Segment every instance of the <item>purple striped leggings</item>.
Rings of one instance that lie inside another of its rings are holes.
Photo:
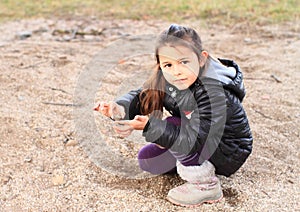
[[[153,143],[151,143],[146,145],[139,150],[138,157],[139,166],[143,170],[157,175],[166,173],[175,172],[176,168],[176,161],[178,161],[185,166],[199,165],[199,161],[200,153],[195,153],[191,155],[186,155],[177,153],[170,150],[161,148]],[[179,126],[181,122],[180,118],[176,117],[168,117],[166,120],[170,123]]]

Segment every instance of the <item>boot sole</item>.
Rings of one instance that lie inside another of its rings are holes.
[[[199,203],[193,204],[187,204],[180,202],[177,201],[169,197],[166,198],[167,200],[176,205],[179,205],[180,206],[192,208],[197,207],[205,203],[212,204],[212,203],[216,203],[221,201],[223,197],[223,195],[221,195],[221,196],[214,199],[204,200]]]

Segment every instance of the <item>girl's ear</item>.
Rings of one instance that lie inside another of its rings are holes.
[[[201,53],[200,63],[199,61],[200,65],[200,67],[204,66],[208,57],[208,55],[209,55],[207,51],[203,50]]]
[[[208,53],[207,51],[203,50],[201,53],[202,56],[206,58],[207,58],[209,54]]]

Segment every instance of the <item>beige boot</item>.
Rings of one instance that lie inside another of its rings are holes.
[[[222,199],[223,195],[219,179],[215,175],[215,169],[213,165],[209,161],[205,161],[202,165],[198,166],[184,166],[178,162],[177,167],[177,171],[180,177],[184,180],[189,181],[182,185],[177,187],[170,190],[167,196],[167,199],[174,204],[183,206],[192,207],[200,205],[203,203],[211,203],[220,201]]]

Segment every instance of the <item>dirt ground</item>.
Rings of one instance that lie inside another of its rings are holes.
[[[129,179],[107,170],[97,162],[108,156],[92,157],[79,138],[74,120],[74,110],[79,106],[73,102],[80,75],[97,53],[119,39],[128,36],[159,33],[171,23],[154,21],[104,21],[93,19],[46,20],[40,19],[9,22],[0,25],[0,121],[1,125],[0,132],[0,211],[299,211],[300,205],[299,159],[300,115],[300,21],[278,25],[250,26],[246,23],[241,23],[231,27],[186,21],[185,25],[193,27],[199,32],[206,48],[213,56],[234,59],[244,71],[244,82],[247,89],[247,94],[244,103],[252,128],[254,139],[253,153],[242,168],[235,174],[228,178],[220,176],[224,197],[220,203],[208,204],[192,209],[175,206],[165,200],[168,190],[179,184],[183,183],[177,175],[166,175],[135,179]],[[124,82],[130,85],[140,82],[144,75],[134,71],[152,66],[145,58],[137,57],[121,62],[106,75],[95,97],[95,102],[102,99],[113,100]],[[111,122],[93,113],[98,133],[101,132],[111,147],[133,160],[142,141],[136,141],[138,134],[123,140],[111,135],[110,127]],[[126,78],[133,71],[138,77],[129,82]],[[133,48],[128,48],[132,55],[136,55]],[[118,166],[122,167],[123,161],[119,161]]]

